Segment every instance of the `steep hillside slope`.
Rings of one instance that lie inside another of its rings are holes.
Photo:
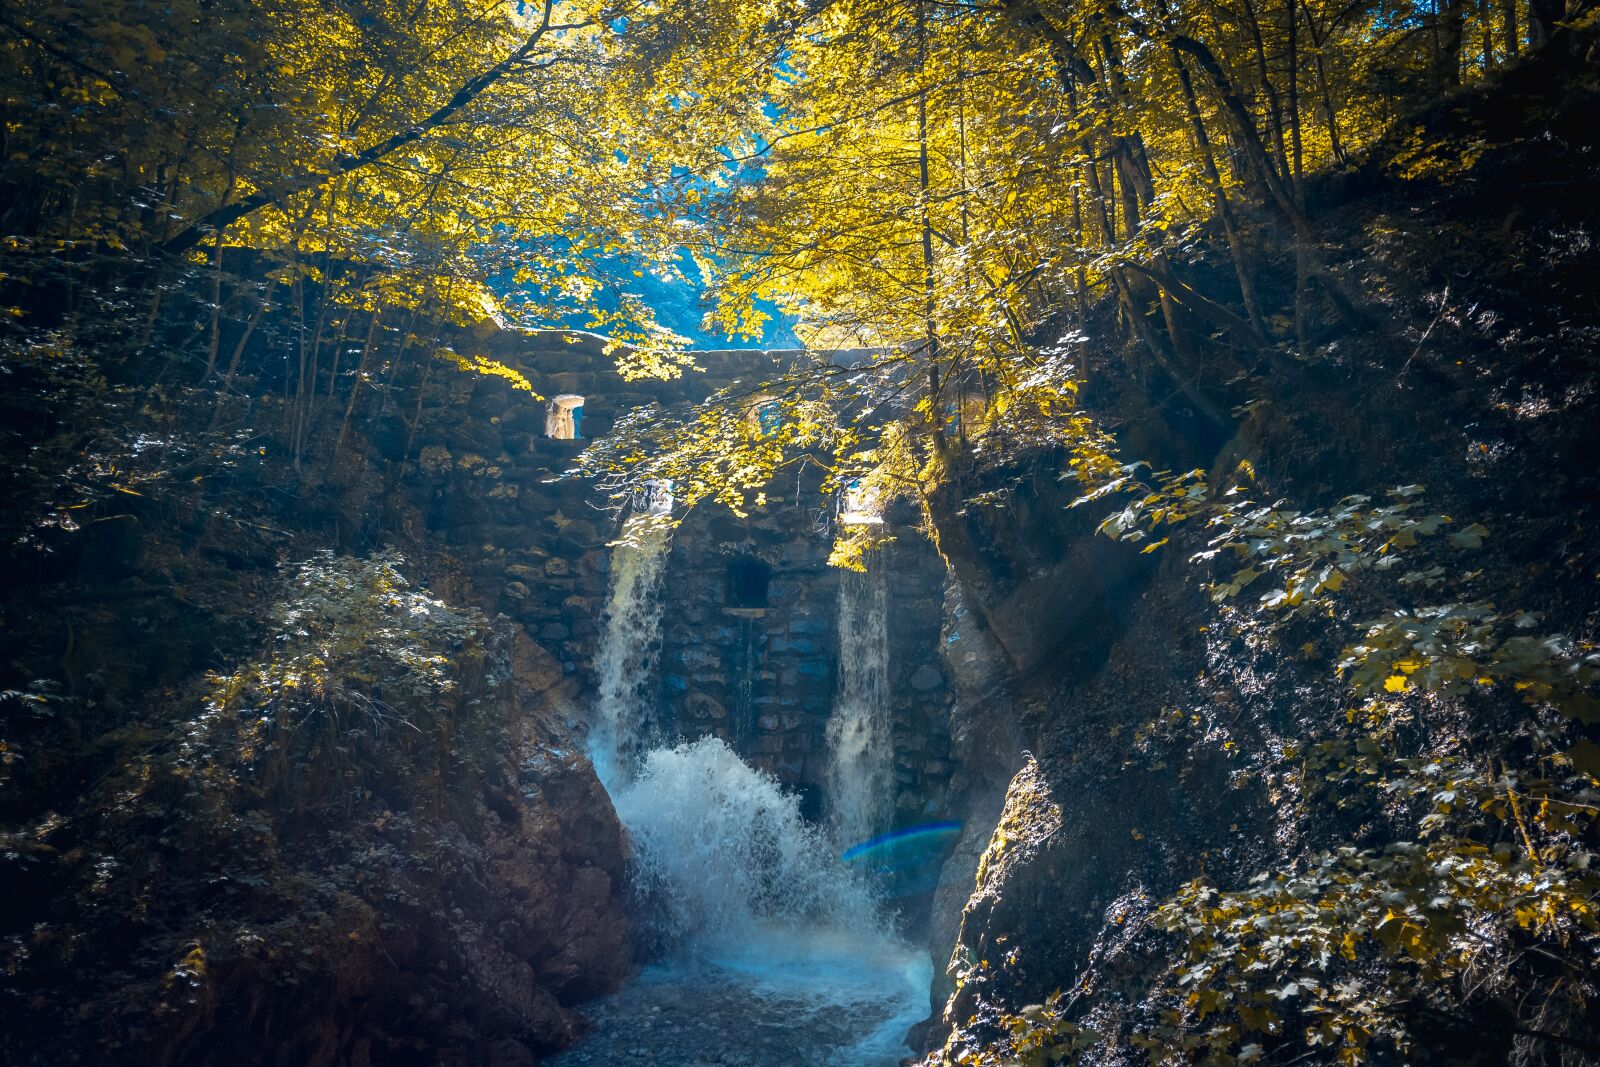
[[[0,608],[5,640],[1,890],[5,898],[1,1057],[11,1063],[528,1063],[571,1042],[584,1026],[573,1005],[613,989],[631,970],[621,826],[567,725],[573,686],[559,659],[493,608],[507,564],[489,557],[486,589],[424,519],[441,478],[418,468],[398,407],[377,401],[354,416],[330,401],[306,430],[312,454],[295,461],[292,424],[250,377],[272,363],[269,322],[243,360],[243,396],[161,384],[162,358],[75,373],[49,352],[38,364],[14,363],[7,401],[12,489]]]
[[[1560,687],[1593,679],[1591,640],[1600,621],[1600,551],[1592,535],[1600,493],[1600,125],[1600,85],[1592,38],[1575,35],[1499,83],[1397,127],[1357,170],[1322,180],[1317,208],[1378,320],[1370,330],[1324,336],[1312,361],[1282,361],[1234,384],[1238,434],[1221,447],[1147,404],[1135,382],[1099,388],[1098,417],[1120,429],[1124,458],[1174,469],[1206,467],[1211,488],[1136,471],[1135,493],[1085,511],[1062,511],[1080,493],[1060,452],[962,475],[1001,494],[1005,508],[935,504],[943,549],[1013,667],[1008,686],[964,694],[972,824],[951,868],[976,864],[976,892],[944,896],[934,941],[956,926],[937,1063],[1146,1062],[1600,1063],[1591,855],[1596,846],[1592,704]],[[1369,621],[1401,611],[1432,652],[1384,654]],[[1163,484],[1211,499],[1184,523],[1150,522],[1153,509],[1200,499],[1170,495],[1118,515],[1131,500]],[[1316,553],[1340,537],[1370,554],[1334,575]],[[1515,656],[1536,643],[1559,678],[1553,690]],[[983,767],[1013,772],[993,834],[984,841],[1001,783]],[[1115,544],[1093,529],[1109,516],[1110,531],[1144,538]],[[1305,557],[1317,564],[1304,588],[1293,577]],[[1444,947],[1467,923],[1468,947]],[[1373,656],[1386,666],[1362,686]]]

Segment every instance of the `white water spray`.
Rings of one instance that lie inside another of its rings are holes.
[[[892,816],[893,769],[892,734],[888,695],[887,589],[883,572],[869,557],[866,574],[846,573],[840,582],[838,603],[839,675],[833,710],[826,729],[829,752],[827,791],[830,828],[837,844],[845,847],[865,841],[888,829]]]
[[[662,610],[661,581],[670,543],[670,524],[658,515],[636,515],[628,519],[611,555],[611,586],[595,663],[600,687],[591,729],[590,753],[598,774],[609,789],[628,779],[655,731],[654,702],[649,688],[655,677],[660,648]]]
[[[856,936],[877,936],[882,924],[867,884],[840,861],[827,839],[802,818],[796,796],[784,792],[776,780],[748,766],[719,738],[703,738],[695,742],[649,752],[635,780],[616,793],[615,805],[633,843],[635,884],[652,903],[666,940],[717,946],[745,943],[759,931],[826,928]]]
[[[631,839],[633,883],[644,907],[642,919],[666,954],[617,997],[589,1011],[597,1027],[593,1036],[554,1064],[569,1067],[627,1062],[643,1046],[665,1067],[718,1063],[770,1067],[893,1067],[908,1054],[904,1035],[928,1013],[932,967],[928,954],[899,940],[862,875],[843,864],[825,834],[803,820],[796,795],[784,792],[776,780],[748,766],[719,738],[649,751],[631,780],[612,791],[616,810]]]

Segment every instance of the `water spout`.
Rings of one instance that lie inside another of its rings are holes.
[[[845,573],[840,583],[838,604],[839,672],[833,710],[827,728],[829,756],[827,791],[829,822],[835,843],[842,848],[867,840],[887,829],[892,817],[892,735],[888,695],[887,589],[882,567],[868,554],[866,574]]]
[[[626,522],[622,535],[613,546],[610,589],[596,661],[599,689],[591,728],[590,753],[598,774],[609,790],[630,779],[646,747],[657,738],[655,703],[652,693],[660,651],[662,610],[661,587],[664,567],[670,544],[670,524],[657,516],[635,515]]]

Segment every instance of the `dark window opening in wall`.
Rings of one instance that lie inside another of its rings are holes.
[[[575,394],[561,394],[549,399],[546,409],[545,436],[549,438],[563,440],[574,440],[581,439],[581,424],[585,400],[583,396]]]
[[[770,567],[760,560],[752,557],[739,557],[730,561],[725,577],[724,604],[725,609],[736,614],[762,614],[768,606],[768,590],[771,572]]]

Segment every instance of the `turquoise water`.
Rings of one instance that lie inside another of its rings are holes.
[[[789,929],[721,951],[703,948],[648,967],[619,994],[585,1008],[596,1029],[575,1048],[549,1062],[556,1067],[622,1064],[650,1064],[679,1067],[892,1067],[912,1052],[904,1041],[907,1030],[928,1015],[932,968],[928,955],[892,939],[864,942],[858,935]]]

